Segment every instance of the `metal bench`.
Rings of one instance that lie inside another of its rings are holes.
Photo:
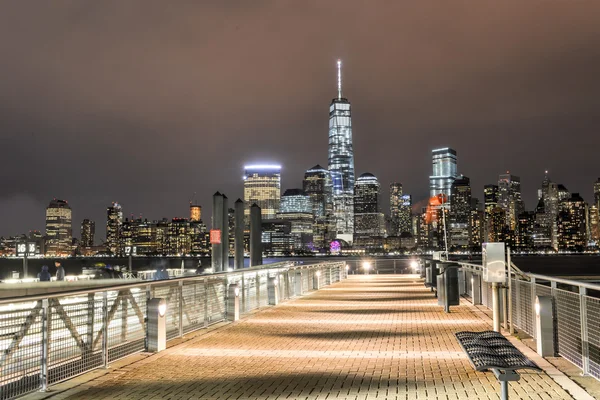
[[[500,333],[493,331],[484,331],[482,332],[458,332],[455,335],[459,343],[467,355],[471,364],[476,371],[482,371],[491,370],[494,374],[501,384],[501,400],[508,400],[508,381],[519,381],[520,375],[514,371],[521,369],[529,369],[541,371],[539,367],[516,348],[513,344]]]

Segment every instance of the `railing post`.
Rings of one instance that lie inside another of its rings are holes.
[[[245,276],[244,272],[242,272],[241,281],[241,286],[240,291],[241,289],[241,312],[245,312],[246,310],[246,299]]]
[[[40,391],[45,392],[48,386],[48,372],[49,340],[50,336],[48,319],[49,319],[49,299],[42,299],[42,308],[41,319],[42,325],[41,329],[42,337],[42,357],[41,361],[40,382]]]
[[[520,292],[521,282],[515,275],[515,285],[513,290],[517,289],[516,290],[515,297],[516,301],[515,305],[516,309],[516,321],[517,319],[516,324],[521,330],[522,328],[522,319],[520,303]]]
[[[507,249],[507,267],[508,275],[507,306],[507,319],[505,320],[505,324],[509,324],[509,331],[511,335],[514,334],[513,306],[512,299],[512,289],[513,291],[512,283],[512,266],[510,246]]]
[[[102,359],[104,368],[108,368],[108,323],[109,325],[108,316],[108,291],[103,291],[103,303],[102,310],[103,314],[102,323]]]
[[[94,339],[95,307],[95,293],[88,293],[87,316],[87,341],[86,346],[87,344],[87,353],[91,354],[93,351],[92,347]]]
[[[179,309],[178,308],[179,314],[179,337],[182,338],[183,336],[183,284],[183,280],[179,281],[178,289]]]
[[[148,304],[152,297],[152,285],[148,284],[147,286],[146,284],[146,305]],[[148,338],[149,336],[147,318],[147,306],[146,308],[146,314],[145,335],[145,348],[147,352],[148,350]]]
[[[127,298],[123,296],[119,300],[119,297],[116,299],[121,301],[121,339],[123,342],[126,341],[128,324],[127,325],[128,309],[127,302]]]
[[[532,336],[533,338],[537,338],[536,333],[537,335],[536,328],[534,321],[536,321],[535,299],[536,299],[537,294],[536,285],[536,279],[535,277],[531,277],[530,283],[531,287],[530,286],[531,294],[531,299],[530,310],[532,318],[532,325],[531,329],[533,334]]]
[[[258,270],[256,273],[255,283],[256,287],[256,307],[257,309],[260,308],[260,278]]]
[[[581,335],[582,355],[583,375],[589,375],[589,347],[588,334],[587,311],[587,288],[579,286],[580,310],[580,317]]]
[[[209,317],[208,312],[208,278],[204,278],[204,327],[207,328],[208,326]]]

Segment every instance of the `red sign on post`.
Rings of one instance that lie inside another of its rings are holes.
[[[221,230],[213,229],[211,229],[210,232],[210,243],[213,244],[221,244]]]

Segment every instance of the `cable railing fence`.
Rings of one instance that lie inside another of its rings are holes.
[[[115,286],[0,300],[0,400],[11,399],[38,390],[46,390],[50,385],[108,365],[121,358],[147,349],[147,301],[153,298],[164,298],[167,304],[166,319],[167,340],[179,338],[188,333],[227,320],[228,285],[238,285],[240,292],[240,314],[247,313],[270,304],[268,290],[269,279],[275,278],[275,289],[282,301],[313,290],[313,279],[320,277],[320,287],[339,281],[348,275],[344,262],[329,262],[307,265],[280,263],[234,271],[166,280],[120,284]]]
[[[592,283],[536,274],[516,274],[511,271],[510,282],[510,290],[507,285],[502,291],[502,296],[507,296],[505,304],[512,310],[504,327],[511,326],[537,339],[535,302],[537,296],[549,296],[553,303],[555,353],[582,369],[583,374],[592,376],[600,381],[600,285]],[[491,283],[486,283],[481,278],[483,269],[481,265],[459,262],[465,285],[460,292],[473,300],[473,293],[478,290],[472,285],[480,285],[479,289],[482,296],[482,304],[491,309],[492,305],[491,295],[492,291]]]

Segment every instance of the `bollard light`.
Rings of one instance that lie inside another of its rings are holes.
[[[554,356],[554,332],[553,307],[552,298],[549,296],[537,296],[534,307],[536,314],[536,329],[537,353],[543,357],[550,357]]]
[[[346,264],[345,267],[345,268],[347,272],[350,268],[350,265]]]
[[[268,303],[271,305],[277,305],[279,302],[279,297],[278,282],[277,277],[268,277],[267,282],[267,291]]]
[[[160,352],[166,348],[166,320],[165,316],[167,309],[167,304],[164,298],[154,298],[149,300],[147,304],[148,320],[148,325],[147,332],[148,336],[147,345],[149,352]]]
[[[166,312],[167,306],[166,302],[162,301],[158,306],[158,310],[159,316],[164,317],[164,316]]]
[[[414,261],[411,261],[410,265],[413,270],[417,270],[419,266],[419,264],[416,260],[412,260]]]
[[[371,265],[369,262],[363,262],[363,267],[367,272],[370,269]]]
[[[317,277],[320,277],[321,275],[321,271],[317,271],[316,274]]]
[[[228,289],[229,293],[227,304],[227,319],[231,321],[235,321],[239,320],[240,316],[240,298],[239,300],[240,289],[237,284],[230,284]]]

